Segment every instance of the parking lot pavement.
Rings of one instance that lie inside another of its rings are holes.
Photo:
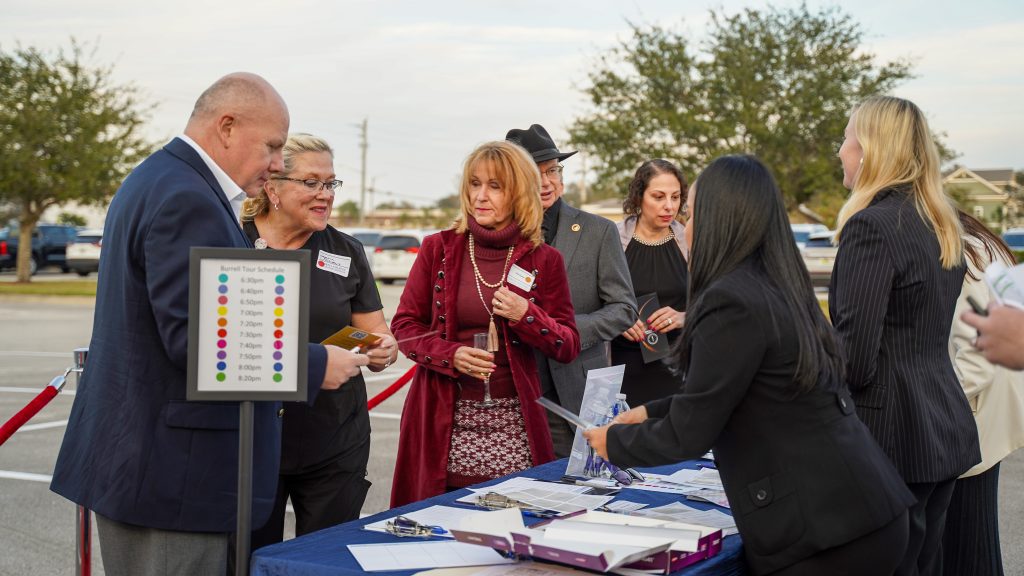
[[[73,504],[49,491],[48,485],[73,399],[75,382],[72,377],[67,388],[0,449],[0,551],[0,575],[65,575],[74,571],[75,535],[74,528],[75,510]],[[88,345],[94,310],[88,299],[0,296],[0,421],[5,421],[31,399],[45,384],[71,364],[71,349]],[[372,445],[368,479],[373,483],[362,512],[366,515],[387,509],[397,446],[399,418],[406,394],[404,389],[371,412]],[[1024,547],[1018,546],[1024,536],[1024,451],[1019,451],[1004,461],[1001,473],[1001,503],[1000,518],[1006,574],[1024,575]],[[367,375],[368,395],[373,397],[413,365],[403,358],[385,373]],[[399,285],[380,287],[386,317],[390,320],[403,287]],[[94,574],[103,574],[97,540],[94,533]],[[291,515],[285,534],[292,534]]]

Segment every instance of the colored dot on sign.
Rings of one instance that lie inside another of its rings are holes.
[[[222,370],[221,371],[226,369],[226,363],[222,361],[220,362],[218,362],[216,366],[218,370]]]
[[[226,375],[223,373],[219,373],[216,375],[216,379],[221,382],[222,382],[226,379]]]
[[[227,325],[227,319],[225,318],[219,318],[217,321],[218,326],[220,326],[222,327]]]
[[[282,379],[282,375],[279,373],[275,373],[272,378],[276,382],[280,382]]]
[[[281,360],[283,355],[282,354],[280,351],[275,351],[273,354],[273,358],[276,360]]]
[[[222,305],[227,304],[228,300],[227,297],[222,295],[218,299],[218,303]]]
[[[227,335],[227,331],[224,329],[220,329],[219,331],[218,329],[217,335],[222,338],[226,337]]]
[[[275,340],[274,344],[274,348],[279,350],[280,349],[282,348],[283,344],[280,340]]]
[[[275,280],[277,284],[281,284],[284,282],[285,278],[283,275],[277,275],[275,278]]]
[[[275,288],[275,292],[280,295],[284,293],[284,287],[282,286],[278,286]]]
[[[226,341],[222,339],[217,341],[217,347],[222,349],[226,347]]]
[[[217,352],[217,358],[222,360],[226,358],[226,352],[222,350]]]
[[[228,291],[228,287],[225,285],[220,285],[218,289],[218,291],[222,294],[226,293]]]
[[[279,306],[284,304],[284,298],[279,296],[275,298],[275,304]]]
[[[222,273],[218,276],[218,280],[222,283],[227,282],[228,278],[227,274]]]
[[[277,372],[278,372],[282,371],[283,367],[284,366],[280,363],[276,363],[273,365],[273,369]]]
[[[281,330],[275,330],[274,335],[274,337],[278,339],[282,338],[283,334],[283,331]]]
[[[283,320],[281,319],[275,319],[274,322],[274,326],[279,328],[283,326]]]
[[[275,308],[274,311],[274,315],[279,317],[283,315],[283,311],[284,312],[282,308]]]
[[[320,260],[318,260],[317,265],[319,268],[323,268],[325,264],[324,261]]]
[[[217,310],[219,316],[224,316],[227,314],[227,307],[223,306],[219,306]]]

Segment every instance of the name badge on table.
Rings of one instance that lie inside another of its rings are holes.
[[[352,260],[350,257],[333,254],[320,249],[315,264],[316,268],[330,272],[344,277],[348,277]]]
[[[508,283],[527,292],[531,291],[536,279],[534,275],[517,265],[512,265],[508,272],[507,279]]]

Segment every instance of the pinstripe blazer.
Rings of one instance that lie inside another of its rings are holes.
[[[977,431],[969,406],[949,358],[948,343],[953,316],[966,268],[962,265],[946,271],[940,264],[940,246],[931,228],[918,213],[911,195],[899,190],[884,190],[864,209],[852,216],[843,229],[830,285],[829,300],[831,317],[847,354],[847,382],[860,416],[907,483],[936,482],[955,478],[981,460]]]

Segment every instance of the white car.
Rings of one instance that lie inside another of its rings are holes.
[[[791,227],[793,232],[794,238],[800,251],[803,252],[806,244],[811,234],[822,233],[829,231],[828,227],[822,224],[798,223],[791,223]]]
[[[419,230],[396,230],[384,232],[374,252],[373,269],[374,278],[381,281],[385,284],[391,284],[398,280],[406,280],[420,248],[422,241],[430,232]]]
[[[838,249],[833,243],[834,231],[811,233],[802,252],[803,261],[809,273],[812,283],[816,287],[825,287],[829,286],[835,259]]]
[[[372,271],[373,270],[374,252],[379,241],[383,233],[382,231],[368,228],[347,228],[338,230],[353,237],[363,245],[364,252]]]
[[[92,272],[98,272],[103,233],[103,229],[86,229],[78,232],[74,241],[67,246],[66,253],[66,265],[68,269],[83,277],[87,276]]]

